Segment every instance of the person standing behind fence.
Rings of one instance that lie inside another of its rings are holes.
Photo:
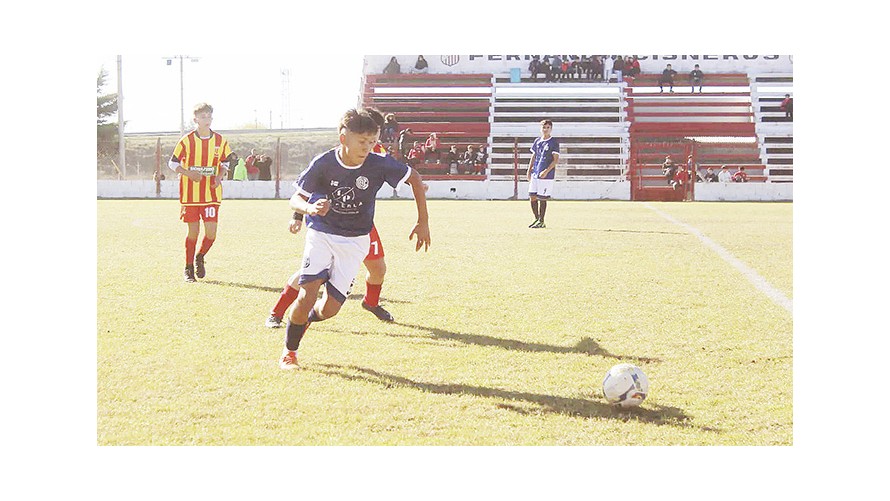
[[[704,74],[700,68],[698,64],[694,64],[694,68],[689,74],[691,86],[691,92],[694,93],[696,84],[699,88],[699,93],[702,93],[702,85]]]
[[[256,166],[256,162],[258,158],[256,154],[254,149],[251,149],[251,154],[247,158],[246,165],[248,180],[256,180],[259,174],[259,170]]]
[[[239,158],[237,164],[234,168],[233,180],[238,181],[243,181],[248,180],[248,178],[245,160],[244,158]]]
[[[267,181],[272,180],[271,170],[272,160],[268,155],[260,154],[255,164],[258,171],[257,179]]]
[[[542,135],[534,141],[530,149],[532,153],[527,173],[527,178],[529,182],[529,196],[532,210],[536,219],[528,228],[546,228],[544,220],[548,202],[552,195],[556,168],[559,157],[559,141],[552,136],[553,123],[550,119],[540,121]]]

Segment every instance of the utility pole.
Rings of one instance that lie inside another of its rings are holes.
[[[125,177],[127,173],[125,159],[124,115],[123,107],[124,101],[122,79],[122,55],[117,55],[117,85],[118,89],[117,100],[118,124],[119,148],[119,162],[122,176]]]
[[[290,69],[286,68],[281,69],[281,114],[281,128],[290,127]]]
[[[165,58],[168,66],[172,65],[172,59],[179,59],[180,65],[180,102],[181,108],[180,131],[180,137],[184,135],[185,130],[184,95],[184,59],[187,58],[192,62],[198,62],[200,58],[184,55],[178,55]]]

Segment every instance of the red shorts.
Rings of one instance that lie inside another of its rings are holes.
[[[186,223],[197,222],[200,220],[207,222],[218,222],[219,205],[215,204],[212,205],[182,206],[181,210],[180,219]]]
[[[373,260],[380,259],[384,257],[384,252],[380,238],[375,225],[369,234],[370,238],[369,252],[365,258],[365,260]]]

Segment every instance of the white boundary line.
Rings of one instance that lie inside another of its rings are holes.
[[[685,229],[694,235],[704,244],[716,252],[723,259],[744,275],[747,280],[759,290],[769,297],[774,303],[786,309],[789,313],[793,313],[793,303],[780,291],[774,287],[754,270],[741,261],[724,248],[703,234],[697,229],[676,219],[660,210],[647,203],[643,205],[652,210],[668,221]]]

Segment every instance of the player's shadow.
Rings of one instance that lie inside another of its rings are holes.
[[[199,281],[202,283],[227,287],[231,287],[249,289],[280,293],[283,287],[269,287],[252,284],[247,284],[234,282],[230,282],[215,280],[207,280],[205,281]]]
[[[463,384],[443,384],[418,381],[408,378],[352,365],[317,364],[318,368],[314,365],[304,367],[304,369],[353,381],[361,381],[376,384],[386,388],[391,388],[397,386],[410,388],[429,393],[460,396],[466,395],[507,401],[497,403],[496,407],[527,415],[535,415],[542,412],[585,418],[611,418],[629,421],[634,420],[660,425],[691,427],[705,431],[718,432],[718,429],[694,425],[686,414],[679,408],[648,403],[641,407],[623,409],[610,405],[603,401],[508,390]]]
[[[666,231],[644,230],[609,229],[583,228],[566,228],[567,231],[593,232],[612,233],[612,232],[619,233],[649,234],[680,235],[686,235],[687,233],[676,231]]]
[[[380,297],[381,302],[391,303],[398,304],[412,304],[412,301],[407,301]],[[365,295],[364,294],[352,293],[347,296],[347,300],[360,300],[364,299]]]
[[[577,353],[626,361],[635,361],[639,363],[656,363],[661,361],[656,358],[613,354],[599,345],[595,340],[589,337],[584,337],[573,346],[560,346],[502,338],[478,334],[467,334],[449,331],[442,329],[403,323],[395,322],[395,324],[428,333],[430,337],[436,339],[454,341],[470,345],[487,346],[510,350],[530,352],[565,353]],[[406,335],[387,333],[380,334],[395,337],[409,337]]]

